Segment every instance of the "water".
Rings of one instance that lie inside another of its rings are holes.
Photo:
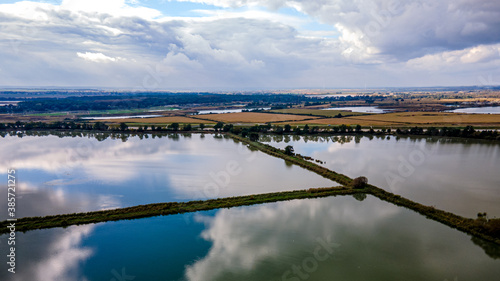
[[[297,153],[327,162],[323,166],[351,177],[366,176],[371,184],[423,204],[429,205],[464,216],[475,218],[478,212],[486,212],[492,217],[500,217],[500,177],[498,173],[500,165],[500,144],[496,142],[460,139],[434,138],[397,138],[393,136],[378,138],[344,136],[328,137],[319,137],[276,136],[263,138],[272,145],[281,148],[291,144]]]
[[[255,108],[249,109],[245,108],[239,109],[232,109],[214,110],[202,110],[198,111],[199,116],[200,115],[207,114],[213,114],[232,113],[238,113],[243,112],[243,110],[253,111],[258,110],[269,110],[270,108],[271,107],[268,107],[264,108]]]
[[[207,281],[214,280],[344,280],[381,280],[496,280],[500,273],[499,246],[484,247],[488,253],[467,235],[436,222],[427,219],[409,210],[391,205],[371,196],[355,199],[351,196],[308,200],[299,200],[236,208],[127,221],[113,222],[17,233],[17,274],[8,274],[6,263],[2,262],[0,274],[1,280],[171,280]],[[0,253],[6,253],[6,243],[0,243]],[[1,235],[0,241],[5,241],[7,235]]]
[[[344,97],[349,97],[356,96],[353,94],[307,94],[304,96],[311,98],[322,98],[339,97],[337,98]]]
[[[162,115],[131,115],[125,116],[125,115],[123,116],[111,116],[105,117],[107,116],[101,117],[83,117],[80,119],[93,120],[104,120],[119,119],[138,118],[149,118],[158,117],[162,117]]]
[[[500,106],[493,107],[491,106],[489,107],[479,107],[465,108],[461,108],[447,111],[447,112],[460,113],[466,113],[485,114],[500,114]]]
[[[336,107],[326,108],[322,110],[340,110],[356,112],[367,113],[384,113],[388,111],[386,110],[384,110],[377,107],[369,106],[362,106],[358,107]]]
[[[18,178],[17,199],[17,217],[91,211],[162,202],[200,200],[214,198],[291,190],[333,186],[338,184],[299,167],[287,165],[282,159],[275,158],[258,151],[253,151],[242,144],[221,136],[195,134],[191,135],[170,134],[162,136],[146,136],[142,139],[137,136],[127,138],[119,134],[106,138],[100,134],[92,137],[86,136],[62,137],[54,136],[6,136],[0,139],[0,176],[6,177],[7,169],[15,167]],[[6,181],[0,183],[1,188],[0,197],[7,198]],[[0,209],[7,210],[7,200],[0,200]],[[6,212],[0,212],[0,219],[6,219]]]

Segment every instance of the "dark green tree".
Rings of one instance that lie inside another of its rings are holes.
[[[218,122],[214,127],[215,130],[218,131],[223,128],[224,124],[223,122]]]
[[[258,133],[255,132],[251,132],[249,135],[249,139],[252,141],[258,141],[260,137]]]
[[[174,123],[170,124],[169,128],[170,126],[170,130],[171,129],[174,131],[178,131],[179,127],[179,123]]]
[[[183,131],[191,131],[192,129],[192,128],[191,124],[187,124],[183,127]]]
[[[309,126],[306,124],[303,129],[303,133],[306,134],[310,133],[309,132]]]
[[[128,125],[126,123],[122,122],[119,126],[121,131],[124,131],[128,129]]]
[[[284,130],[283,131],[283,127],[279,126],[276,126],[275,130],[273,131],[277,134],[283,134]]]
[[[291,156],[295,155],[293,146],[289,145],[285,147],[284,152],[287,155]]]

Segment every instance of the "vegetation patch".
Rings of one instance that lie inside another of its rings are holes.
[[[283,201],[298,199],[327,197],[329,196],[354,194],[366,192],[363,188],[355,190],[347,187],[330,187],[328,188],[316,188],[305,190],[288,191],[244,196],[233,197],[200,201],[178,202],[161,203],[142,205],[132,207],[109,210],[90,212],[47,216],[41,217],[27,217],[18,219],[16,223],[16,231],[24,231],[57,227],[66,227],[70,225],[77,225],[129,219],[135,219],[163,215],[178,214],[182,213],[216,209]],[[3,220],[0,224],[0,234],[6,233],[10,230],[6,227],[11,223]]]
[[[218,121],[228,123],[263,123],[274,122],[295,121],[299,121],[307,119],[314,119],[319,117],[304,116],[302,115],[280,114],[263,113],[253,112],[243,112],[239,113],[235,113],[213,114],[207,114],[203,117],[214,121]]]
[[[339,118],[343,117],[352,116],[371,115],[368,113],[354,112],[350,111],[340,110],[329,110],[311,109],[289,108],[291,109],[286,109],[272,110],[269,112],[276,113],[288,114],[303,115],[315,116],[322,117],[326,117]]]
[[[216,122],[199,119],[196,119],[188,117],[180,116],[167,116],[165,117],[140,118],[113,119],[99,120],[100,122],[117,123],[125,123],[156,124],[162,124],[181,123],[185,123],[185,124],[189,123],[193,124],[204,123],[214,123]]]

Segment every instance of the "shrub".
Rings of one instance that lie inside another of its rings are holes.
[[[367,177],[361,176],[356,178],[352,181],[352,187],[357,189],[361,189],[365,187],[367,185],[368,181]]]

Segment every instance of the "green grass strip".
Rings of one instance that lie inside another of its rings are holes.
[[[361,193],[366,193],[365,189],[354,189],[343,187],[331,187],[329,188],[313,188],[306,190],[298,190],[252,195],[232,197],[200,201],[178,202],[161,203],[149,204],[117,209],[80,213],[67,214],[46,216],[42,217],[27,217],[18,219],[15,223],[16,231],[24,231],[57,227],[64,227],[72,225],[78,225],[111,221],[142,218],[163,215],[167,215],[208,210],[266,203],[299,199],[325,197],[337,195],[345,195]],[[0,234],[9,232],[8,226],[12,223],[8,221],[2,221],[0,224]]]

